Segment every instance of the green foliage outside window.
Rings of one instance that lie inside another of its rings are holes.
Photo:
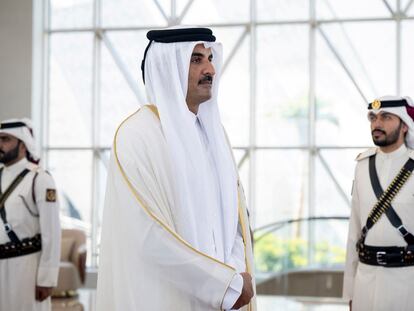
[[[282,238],[272,234],[257,238],[254,249],[256,268],[259,272],[279,272],[292,269],[303,268],[308,266],[308,259],[307,255],[308,251],[308,242],[301,238]],[[317,267],[328,267],[345,263],[345,256],[346,250],[340,246],[333,245],[326,241],[321,241],[314,244],[314,259]]]

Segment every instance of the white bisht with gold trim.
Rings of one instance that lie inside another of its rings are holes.
[[[160,122],[155,111],[146,106],[123,122],[116,134],[108,171],[99,268],[97,296],[97,311],[154,311],[169,310],[174,311],[221,310],[223,299],[231,281],[237,272],[234,268],[203,252],[182,238],[180,228],[183,224],[177,223],[176,214],[178,202],[172,164],[169,152]],[[245,248],[246,271],[252,274],[253,264],[251,239],[243,191],[238,185],[238,201],[239,225],[241,229]],[[255,310],[255,299],[242,310]]]

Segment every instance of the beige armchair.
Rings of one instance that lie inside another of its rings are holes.
[[[77,289],[81,287],[85,283],[86,269],[86,258],[87,254],[86,249],[86,236],[83,231],[75,229],[62,229],[61,254],[61,260],[59,270],[59,274],[57,287],[54,288],[52,296],[55,297],[71,297],[77,295]]]

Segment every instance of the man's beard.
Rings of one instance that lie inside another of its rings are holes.
[[[375,145],[380,147],[384,147],[389,146],[394,144],[398,141],[400,133],[402,126],[402,122],[400,121],[398,128],[388,134],[385,133],[385,131],[378,129],[374,129],[372,132],[372,138]],[[374,138],[374,131],[380,131],[384,134],[384,138],[380,140]]]
[[[19,141],[14,149],[11,150],[7,152],[2,152],[4,151],[0,150],[0,163],[2,163],[6,165],[11,162],[17,159],[19,155],[19,153],[20,141]]]

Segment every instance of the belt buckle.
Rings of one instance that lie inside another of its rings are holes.
[[[378,252],[376,254],[376,259],[378,264],[381,265],[385,265],[388,263],[381,257],[384,255],[386,255],[386,252],[382,251]]]

